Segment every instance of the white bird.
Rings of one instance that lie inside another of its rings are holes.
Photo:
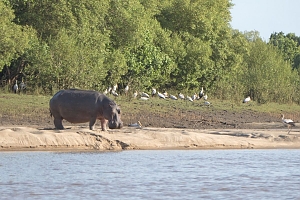
[[[284,125],[287,125],[288,129],[288,135],[290,133],[291,127],[295,126],[295,125],[294,121],[290,119],[286,119],[284,118],[284,114],[281,114],[282,118],[282,121]]]
[[[148,94],[144,92],[142,92],[141,95],[142,97],[146,97],[149,98],[150,97],[149,94]]]
[[[130,124],[127,126],[131,127],[142,128],[142,125],[140,121],[137,121],[137,123]]]
[[[204,105],[209,106],[210,106],[210,102],[206,101],[205,100]]]
[[[156,93],[156,89],[154,88],[152,88],[152,93],[151,91],[152,98]]]
[[[171,94],[170,95],[170,99],[175,100],[177,100],[177,97]]]
[[[14,94],[15,93],[19,92],[18,91],[18,88],[17,79],[16,82],[13,87]]]
[[[187,100],[191,101],[192,103],[193,101],[193,99],[189,96],[187,96]]]
[[[116,91],[118,87],[118,85],[116,83],[113,87],[113,91]]]
[[[26,84],[23,82],[23,78],[21,82],[19,85],[18,89],[20,93],[23,92],[25,92],[26,88]]]
[[[109,92],[107,93],[111,93],[112,89],[110,86],[107,91]]]
[[[104,92],[102,93],[106,95],[108,94],[108,90],[106,88]]]
[[[199,91],[199,96],[200,100],[204,95],[204,91],[202,86],[200,93]]]
[[[168,98],[169,97],[167,92],[166,91],[162,94],[166,97],[164,98]]]
[[[191,97],[193,101],[197,99],[197,95],[196,92],[193,96],[192,94],[192,97]]]
[[[138,92],[136,90],[133,95],[133,98],[136,98],[138,94]]]
[[[124,90],[125,92],[125,94],[126,96],[129,90],[129,86],[127,84]]]
[[[148,100],[149,98],[143,96],[139,99],[144,100]]]
[[[114,96],[118,96],[118,94],[115,90],[111,90],[113,91],[111,92]]]
[[[206,101],[208,98],[209,97],[205,94],[203,97],[204,100]]]
[[[181,93],[179,93],[178,96],[180,99],[184,99],[185,98],[183,94]]]
[[[248,97],[243,100],[243,103],[246,103],[251,101],[251,99],[249,95]]]
[[[165,98],[164,94],[163,94],[159,92],[157,92],[157,93],[159,97],[160,98],[165,99]]]
[[[19,85],[20,90],[25,90],[26,88],[26,86],[24,82],[22,81]]]

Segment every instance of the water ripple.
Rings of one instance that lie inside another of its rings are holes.
[[[299,187],[300,183],[300,173],[298,169],[300,164],[300,150],[285,150],[208,150],[166,151],[137,151],[107,152],[103,153],[93,152],[60,153],[48,152],[0,152],[0,199],[56,199],[60,198],[81,199],[161,199],[197,199],[201,198],[214,199],[300,199]]]

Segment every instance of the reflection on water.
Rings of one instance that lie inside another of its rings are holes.
[[[39,152],[0,152],[0,199],[57,199],[61,198],[76,199],[197,199],[201,198],[212,199],[300,199],[300,192],[299,188],[300,182],[300,150],[190,150],[152,151],[129,151],[100,153],[96,152],[71,153]]]

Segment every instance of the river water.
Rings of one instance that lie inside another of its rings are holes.
[[[154,150],[110,152],[0,152],[0,199],[96,199],[201,199],[300,199],[300,150],[255,150]]]

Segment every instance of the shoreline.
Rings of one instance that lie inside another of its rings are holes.
[[[293,129],[289,135],[286,129],[196,129],[174,128],[165,128],[147,127],[143,128],[125,127],[121,129],[104,131],[98,130],[90,131],[87,126],[69,126],[64,130],[57,130],[50,128],[39,127],[9,126],[0,126],[0,152],[9,151],[55,151],[59,152],[94,151],[103,151],[144,150],[196,150],[219,149],[300,149],[300,129]]]

